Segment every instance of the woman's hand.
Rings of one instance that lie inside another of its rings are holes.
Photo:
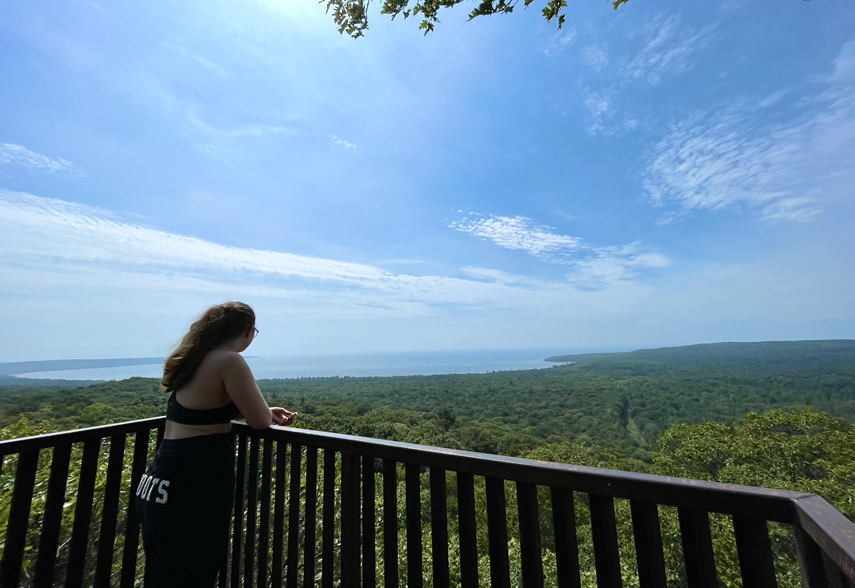
[[[283,426],[288,426],[292,425],[295,417],[298,413],[289,411],[280,407],[274,407],[270,408],[273,418],[275,424]]]

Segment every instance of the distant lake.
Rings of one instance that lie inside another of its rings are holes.
[[[565,347],[517,350],[496,350],[345,354],[340,354],[247,358],[256,379],[343,376],[389,376],[481,373],[496,371],[550,368],[554,364],[543,361],[547,357],[564,354],[612,351],[620,351],[624,349],[569,349]],[[20,377],[46,379],[104,380],[118,380],[134,377],[162,377],[162,366],[158,364],[119,367],[93,368],[15,374]]]

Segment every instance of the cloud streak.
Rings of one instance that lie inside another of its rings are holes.
[[[209,60],[204,58],[199,55],[188,50],[181,46],[168,42],[163,42],[163,45],[187,57],[200,64],[211,71],[222,76],[226,73],[218,66]]]
[[[306,299],[336,301],[341,304],[372,303],[378,308],[400,308],[411,314],[431,313],[431,307],[449,305],[464,308],[471,305],[523,306],[530,294],[527,290],[497,283],[441,276],[398,274],[369,265],[267,250],[233,247],[126,222],[112,212],[80,204],[0,190],[0,255],[8,266],[39,267],[50,273],[56,270],[94,272],[98,275],[111,274],[171,276],[187,284],[220,284],[220,289],[246,288],[245,283],[261,283],[253,289],[268,296],[291,297],[297,292]],[[217,289],[205,285],[209,292]]]
[[[461,232],[489,240],[506,249],[522,251],[534,256],[549,260],[558,260],[563,254],[581,249],[581,238],[557,234],[552,231],[552,227],[534,224],[529,218],[520,216],[512,217],[488,215],[474,213],[451,223],[449,227]]]
[[[658,222],[666,224],[700,210],[754,209],[762,221],[810,221],[820,213],[822,201],[849,197],[855,180],[855,102],[855,42],[849,42],[835,60],[833,72],[823,83],[818,97],[796,105],[797,115],[792,123],[758,123],[756,102],[742,99],[697,114],[675,125],[665,137],[649,150],[643,161],[642,184],[653,205],[670,207]],[[759,102],[760,107],[769,102],[768,98]],[[774,103],[784,99],[781,95],[775,98]]]
[[[691,69],[693,64],[690,58],[697,51],[704,49],[711,42],[715,24],[699,30],[689,27],[681,29],[678,16],[674,15],[669,17],[659,17],[647,26],[648,42],[621,70],[622,75],[634,80],[644,80],[651,84],[658,84],[665,75],[679,75]]]
[[[449,228],[493,242],[497,246],[514,251],[521,251],[548,262],[570,266],[571,270],[566,277],[570,283],[588,289],[598,289],[633,279],[642,268],[665,268],[672,262],[665,256],[657,253],[641,253],[638,242],[619,247],[611,246],[598,246],[586,243],[581,238],[556,233],[552,227],[536,224],[529,218],[520,216],[512,217],[472,213],[450,224]],[[480,270],[474,272],[470,269],[467,275],[501,282],[518,284],[522,283],[517,277],[513,280],[500,279],[498,270]]]
[[[592,71],[582,84],[581,101],[585,111],[585,129],[589,135],[603,134],[607,136],[619,135],[634,131],[638,128],[638,116],[626,112],[630,105],[636,105],[639,92],[649,91],[649,87],[659,85],[666,77],[684,74],[693,68],[695,54],[709,45],[714,39],[715,24],[700,29],[682,25],[678,15],[665,16],[660,15],[647,21],[629,33],[629,43],[636,45],[636,50],[613,49],[610,54],[603,43],[594,43],[587,46],[580,52],[581,63]]]
[[[32,151],[23,146],[9,143],[0,143],[0,166],[12,166],[24,168],[34,172],[40,172],[63,177],[80,177],[86,175],[74,163],[62,158],[52,159],[44,155]]]

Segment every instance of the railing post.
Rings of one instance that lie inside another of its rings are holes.
[[[491,584],[492,588],[510,588],[509,556],[508,551],[507,512],[504,480],[499,478],[487,477],[486,482],[487,515],[488,523],[488,540]]]
[[[303,588],[313,588],[315,583],[315,567],[317,511],[317,480],[318,460],[317,447],[306,447],[306,482],[304,510],[305,514],[304,545],[304,571]]]
[[[553,524],[555,539],[558,588],[581,588],[581,576],[580,572],[574,496],[571,490],[551,488]]]
[[[384,460],[383,485],[384,538],[384,588],[398,588],[398,549],[397,542],[398,522],[397,499],[397,463],[391,460]]]
[[[824,563],[826,577],[830,588],[850,588],[851,585],[848,579],[839,566],[823,551],[822,556]]]
[[[89,532],[97,466],[101,443],[101,439],[90,439],[84,443],[80,474],[77,490],[77,499],[69,555],[69,562],[66,574],[66,588],[82,588],[84,568],[87,557]]]
[[[621,588],[622,583],[613,497],[594,494],[589,494],[589,501],[593,544],[598,587],[603,588]]]
[[[336,452],[331,449],[324,449],[323,492],[322,559],[322,588],[333,588],[334,584],[335,516],[336,490]]]
[[[120,584],[121,588],[133,588],[136,576],[136,568],[138,555],[140,532],[140,527],[136,515],[136,495],[135,490],[138,486],[145,470],[147,461],[150,430],[146,429],[135,433],[134,449],[132,466],[130,491],[128,498],[128,507],[125,532],[125,542],[123,552],[122,567]]]
[[[803,588],[826,588],[829,584],[825,572],[822,550],[816,543],[803,529],[798,526],[794,526],[793,529],[795,537],[798,560],[799,560]]]
[[[270,525],[271,503],[271,484],[273,440],[265,437],[263,445],[263,453],[261,471],[260,521],[259,531],[257,573],[257,587],[262,588],[267,588]]]
[[[39,549],[35,569],[33,588],[51,588],[53,584],[54,569],[57,553],[57,548],[69,468],[71,449],[70,443],[54,447],[53,452],[41,536],[39,542]]]
[[[718,580],[714,557],[708,513],[700,510],[679,508],[678,513],[679,523],[683,548],[688,588],[718,588]]]
[[[767,524],[765,520],[739,517],[733,517],[733,523],[742,579],[745,586],[761,586],[765,588],[778,588]]]
[[[474,478],[472,474],[457,472],[459,546],[460,556],[461,588],[478,588],[479,584],[477,545],[474,485]]]
[[[522,482],[517,482],[517,498],[518,502],[523,588],[543,588],[543,576],[541,542],[539,520],[539,509],[537,499],[537,487],[533,484]]]
[[[121,488],[121,476],[124,464],[125,434],[111,436],[107,474],[103,502],[94,587],[99,588],[110,588],[113,557],[119,501],[119,496]]]
[[[289,506],[289,516],[287,570],[286,584],[287,588],[297,588],[298,578],[300,516],[302,455],[302,445],[291,443],[290,483]]]
[[[247,439],[246,435],[238,434],[238,451],[236,473],[235,502],[233,522],[232,556],[231,571],[231,588],[240,588],[241,572],[241,559],[243,535],[244,510],[245,500]]]
[[[360,577],[359,544],[360,540],[359,521],[359,498],[360,492],[359,457],[351,453],[342,453],[342,513],[341,517],[342,535],[341,562],[341,580],[342,588],[360,588]]]
[[[256,436],[250,439],[249,460],[247,470],[247,499],[246,532],[244,559],[244,588],[252,588],[254,584],[254,569],[256,558],[256,537],[259,473],[259,440]]]
[[[287,445],[284,440],[276,440],[276,459],[274,513],[273,537],[272,572],[272,588],[282,588],[283,580],[284,534],[286,482],[287,455],[286,451]]]
[[[376,519],[375,515],[376,507],[375,501],[376,489],[375,462],[373,457],[366,455],[362,457],[363,499],[362,517],[363,523],[362,531],[363,539],[363,588],[376,588]]]
[[[640,588],[667,588],[666,572],[660,522],[657,504],[632,500],[630,504]]]
[[[419,465],[407,463],[405,467],[406,520],[407,524],[407,566],[408,588],[422,588],[423,583],[421,506],[420,495],[421,487]]]
[[[32,500],[39,453],[39,449],[23,452],[19,455],[5,540],[5,544],[0,572],[0,584],[4,587],[17,587],[21,570],[26,539],[26,535]]]
[[[430,475],[431,533],[433,568],[433,580],[434,588],[448,588],[450,584],[450,577],[448,551],[448,518],[446,470],[439,468],[430,468]]]

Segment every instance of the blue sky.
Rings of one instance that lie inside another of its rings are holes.
[[[633,0],[615,13],[606,2],[571,2],[563,31],[543,21],[538,3],[508,16],[465,21],[471,4],[445,11],[437,31],[424,38],[413,19],[390,22],[374,7],[365,39],[343,37],[315,0],[167,1],[161,3],[62,0],[9,4],[0,28],[0,361],[165,354],[198,312],[210,304],[237,298],[255,306],[262,334],[252,349],[257,354],[545,347],[639,347],[716,341],[855,337],[855,230],[855,5],[840,1],[787,2]]]

